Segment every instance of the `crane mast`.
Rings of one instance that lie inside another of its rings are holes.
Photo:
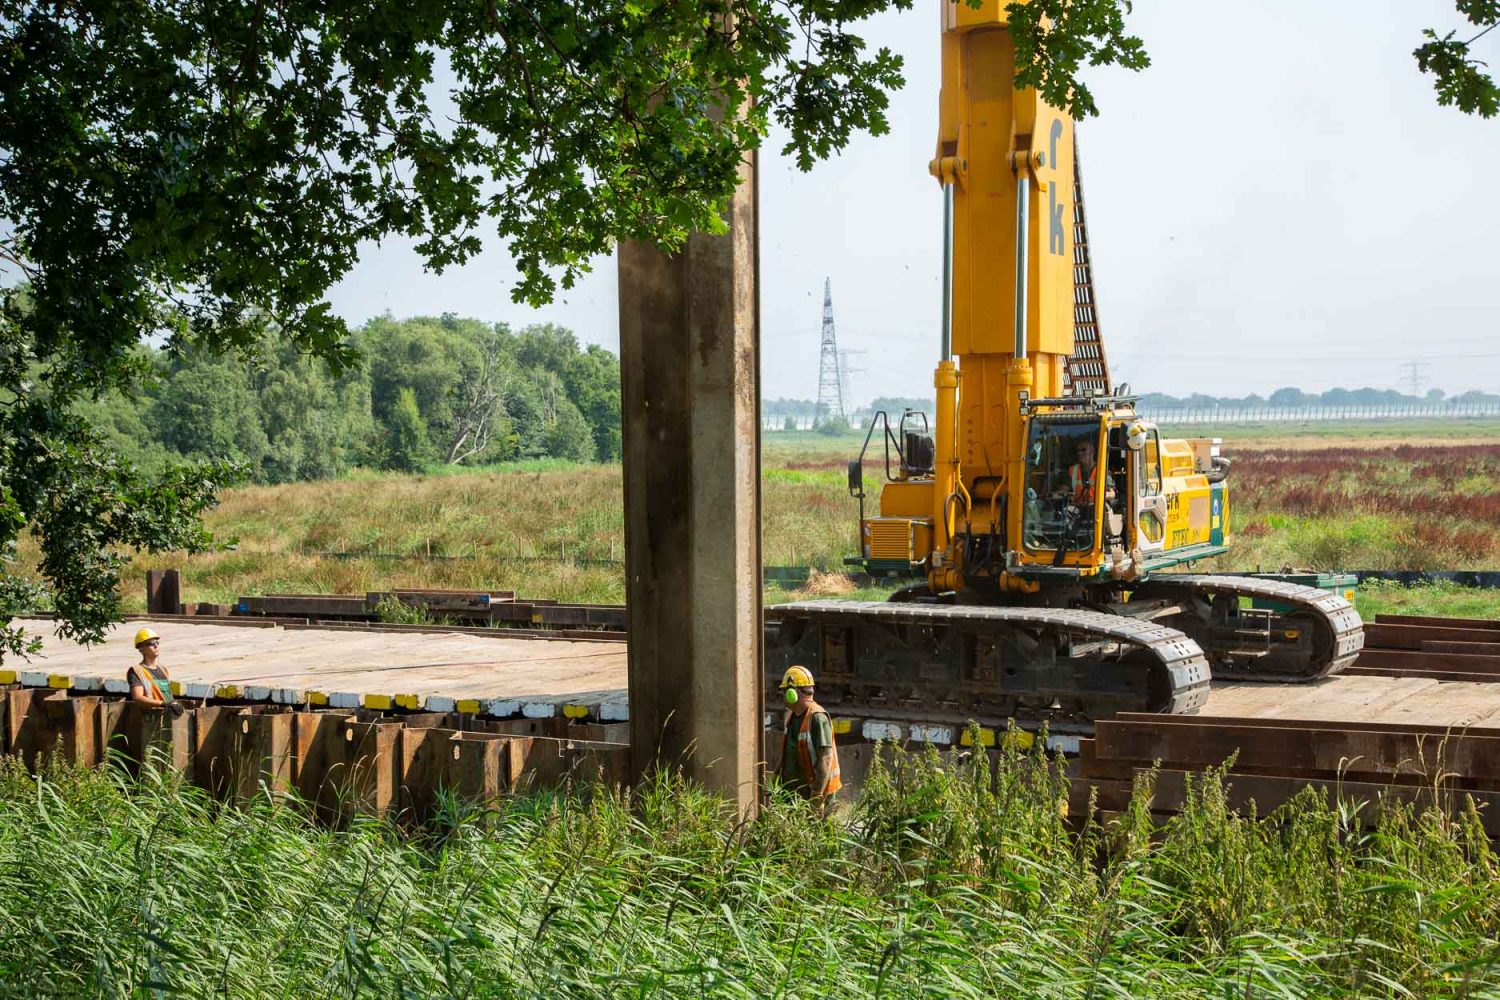
[[[937,592],[958,588],[962,580],[952,552],[955,522],[961,513],[975,530],[988,531],[995,518],[1007,538],[1020,537],[1021,503],[999,501],[1022,482],[1024,449],[1023,399],[1062,396],[1073,343],[1074,124],[1068,113],[1048,105],[1034,89],[1015,90],[1015,48],[1001,0],[985,0],[976,8],[965,1],[941,3],[942,77],[937,148],[929,169],[942,185],[944,200],[944,274],[942,354],[934,379],[937,398],[934,433],[933,535],[929,586]]]

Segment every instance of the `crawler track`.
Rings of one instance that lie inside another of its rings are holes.
[[[1027,728],[1047,723],[1054,730],[1086,730],[1094,719],[1120,711],[1194,713],[1207,699],[1210,677],[1208,662],[1198,644],[1181,632],[1158,623],[1087,610],[835,601],[807,601],[768,608],[767,673],[772,693],[783,669],[794,662],[812,667],[819,680],[819,702],[839,713],[962,724],[972,719],[984,725],[1003,725],[1008,718]]]
[[[1132,598],[1171,598],[1182,602],[1182,612],[1161,620],[1196,639],[1205,651],[1216,679],[1279,682],[1311,681],[1336,674],[1354,662],[1364,644],[1363,624],[1353,606],[1343,597],[1321,589],[1279,581],[1236,576],[1165,574],[1156,576],[1133,591]],[[1241,610],[1241,597],[1280,604],[1281,611]]]

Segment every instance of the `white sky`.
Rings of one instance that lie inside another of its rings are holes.
[[[1138,75],[1114,70],[1089,75],[1102,116],[1080,124],[1080,145],[1103,333],[1114,375],[1140,391],[1237,395],[1291,385],[1314,391],[1339,385],[1407,388],[1408,361],[1422,362],[1423,388],[1500,390],[1500,255],[1494,243],[1500,228],[1500,124],[1439,107],[1411,55],[1424,27],[1461,28],[1451,0],[1221,0],[1141,0],[1128,23],[1145,41],[1154,65]],[[772,135],[761,166],[763,395],[815,398],[823,279],[831,276],[839,344],[851,352],[851,398],[860,404],[877,395],[930,396],[937,337],[940,199],[926,168],[934,141],[938,70],[937,18],[930,0],[913,11],[872,20],[865,37],[905,55],[907,86],[892,98],[890,135],[857,139],[843,155],[804,174],[778,152],[782,138]],[[609,259],[550,308],[533,311],[509,301],[516,274],[496,239],[477,261],[439,276],[426,273],[406,243],[370,248],[359,267],[331,296],[336,311],[355,324],[387,311],[398,317],[449,311],[490,321],[562,323],[587,341],[618,348],[615,264]],[[1500,68],[1500,31],[1479,42],[1477,54]]]

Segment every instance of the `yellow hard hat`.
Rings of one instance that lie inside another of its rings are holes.
[[[791,687],[815,687],[814,677],[808,669],[800,665],[793,665],[786,670],[779,688],[784,689]]]
[[[159,633],[148,627],[143,627],[136,632],[134,640],[134,646],[138,647],[149,640],[160,638]]]

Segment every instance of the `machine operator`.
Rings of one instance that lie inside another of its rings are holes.
[[[1099,470],[1096,460],[1095,445],[1091,439],[1084,438],[1076,447],[1076,462],[1069,467],[1069,496],[1073,504],[1080,507],[1091,506],[1094,502]],[[1105,488],[1105,501],[1113,501],[1115,495],[1113,478],[1106,475]]]

